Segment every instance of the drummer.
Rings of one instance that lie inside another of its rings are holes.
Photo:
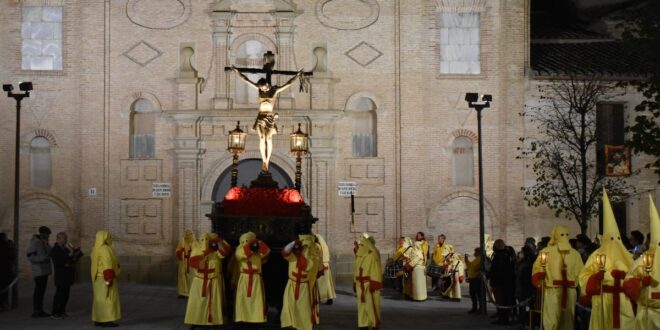
[[[434,247],[431,260],[431,263],[426,274],[432,278],[433,286],[433,290],[434,290],[440,287],[439,279],[443,275],[444,271],[445,258],[449,253],[453,253],[454,249],[452,245],[446,242],[446,237],[444,234],[440,234]]]

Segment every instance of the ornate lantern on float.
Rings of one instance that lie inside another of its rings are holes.
[[[300,123],[298,123],[298,130],[290,134],[290,151],[292,155],[296,157],[296,165],[295,188],[296,190],[300,191],[301,187],[301,173],[302,157],[308,153],[309,149],[309,141],[308,134],[302,132]]]
[[[233,154],[232,169],[231,186],[234,187],[237,185],[237,178],[238,172],[237,168],[238,164],[238,155],[245,151],[246,133],[240,129],[240,121],[237,121],[237,125],[236,128],[228,133],[228,146],[227,150]]]

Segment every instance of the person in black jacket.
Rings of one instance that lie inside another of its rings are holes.
[[[8,239],[6,233],[0,233],[0,310],[8,309],[8,299],[11,289],[9,286],[13,281],[15,277],[14,270],[15,272],[15,261],[16,257],[13,242]]]
[[[494,251],[492,263],[490,271],[488,275],[495,299],[496,304],[500,306],[510,306],[515,305],[515,282],[516,278],[515,273],[515,252],[511,253],[503,240],[499,239],[494,242]],[[511,312],[510,308],[497,308],[497,320],[492,324],[509,324],[510,312]]]
[[[79,247],[74,247],[68,243],[68,236],[63,232],[59,232],[56,237],[56,242],[53,247],[50,254],[54,267],[54,280],[56,288],[52,311],[52,318],[60,319],[68,317],[66,313],[66,305],[69,298],[70,288],[75,279],[75,262],[83,255]]]

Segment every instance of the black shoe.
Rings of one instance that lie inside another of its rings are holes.
[[[333,303],[333,299],[328,299],[325,304],[326,305],[332,305]]]
[[[112,322],[94,322],[95,327],[96,326],[103,327],[117,327],[120,326],[116,323]]]
[[[69,317],[69,315],[65,313],[61,313],[60,316],[64,319],[68,319]]]
[[[472,309],[466,313],[471,314],[477,314],[478,312],[478,310],[476,309]]]
[[[64,316],[61,314],[52,313],[50,317],[53,319],[64,319]]]
[[[31,317],[36,318],[41,318],[50,317],[50,314],[46,313],[42,311],[35,311],[31,316]]]

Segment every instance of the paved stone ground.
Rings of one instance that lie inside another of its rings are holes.
[[[459,329],[518,329],[513,327],[490,325],[490,318],[483,316],[474,316],[467,314],[470,306],[469,298],[465,298],[460,302],[441,301],[436,295],[431,295],[430,299],[424,302],[414,302],[402,300],[398,292],[384,288],[382,304],[383,329],[413,329],[417,330],[454,328]],[[183,322],[186,305],[186,299],[177,299],[175,287],[128,284],[119,282],[123,318],[119,321],[120,329],[189,329]],[[20,289],[19,309],[0,312],[0,329],[6,330],[15,329],[95,329],[90,317],[92,290],[90,283],[77,284],[73,286],[67,312],[71,318],[64,320],[30,318],[32,307],[31,295],[33,287],[31,281],[22,281]],[[331,329],[356,329],[357,322],[355,297],[349,287],[338,287],[338,297],[332,306],[321,305],[321,324],[314,329],[320,330]],[[274,309],[270,309],[269,324],[259,329],[279,329],[279,317]],[[55,287],[50,280],[45,300],[45,311],[50,312]],[[237,327],[225,326],[220,329],[238,329]],[[493,308],[489,305],[489,314],[493,312]]]

